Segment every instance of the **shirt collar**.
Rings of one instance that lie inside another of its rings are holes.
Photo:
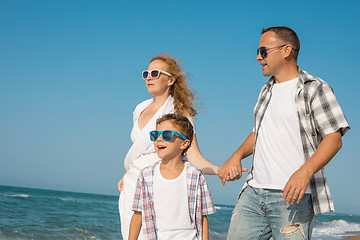
[[[314,79],[312,79],[307,76],[307,72],[302,70],[298,65],[298,79],[299,77],[298,85],[296,85],[300,88],[303,88],[306,83],[309,82],[314,81]],[[273,76],[269,79],[269,81],[265,84],[265,88],[269,90],[271,90],[275,82],[275,80]]]

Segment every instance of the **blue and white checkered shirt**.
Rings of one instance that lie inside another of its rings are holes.
[[[295,100],[297,107],[297,111],[299,120],[300,132],[305,161],[313,155],[321,142],[326,135],[340,130],[342,136],[350,129],[349,125],[339,104],[336,99],[333,91],[329,85],[321,79],[311,75],[299,68],[297,90]],[[316,215],[334,211],[334,206],[327,182],[324,169],[321,169],[311,178],[310,185],[314,211]],[[255,143],[253,157],[256,151],[256,143],[260,126],[268,105],[270,101],[272,93],[272,88],[275,82],[273,76],[262,88],[259,95],[257,104],[254,109],[254,121]],[[248,182],[253,178],[253,166],[245,181],[245,185],[240,193],[248,186]]]

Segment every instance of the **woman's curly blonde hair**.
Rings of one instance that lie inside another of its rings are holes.
[[[170,94],[174,100],[174,107],[176,111],[185,116],[195,116],[197,113],[193,106],[194,102],[195,96],[192,90],[187,87],[186,78],[186,73],[182,71],[178,63],[177,59],[170,55],[164,54],[158,54],[151,59],[150,63],[156,60],[160,60],[164,62],[168,65],[168,72],[171,73],[176,80],[174,84],[170,87]]]

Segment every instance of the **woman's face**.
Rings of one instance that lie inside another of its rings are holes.
[[[148,74],[147,78],[145,80],[147,89],[149,93],[155,96],[160,96],[164,94],[169,94],[170,87],[174,84],[174,78],[161,73],[159,77],[160,78],[152,78],[150,75],[152,74]],[[157,70],[162,70],[168,72],[168,65],[164,62],[160,60],[154,60],[149,64],[148,71]]]

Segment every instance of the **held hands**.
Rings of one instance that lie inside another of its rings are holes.
[[[232,181],[240,179],[242,175],[242,172],[245,172],[249,169],[245,168],[242,168],[241,164],[241,160],[237,159],[233,154],[223,165],[221,165],[218,170],[218,175],[222,182],[223,187],[224,186],[226,181]]]
[[[311,175],[301,168],[295,172],[289,179],[283,190],[282,189],[283,193],[282,200],[285,201],[286,199],[287,204],[294,204],[295,202],[299,203],[304,195],[307,188],[309,186]]]

